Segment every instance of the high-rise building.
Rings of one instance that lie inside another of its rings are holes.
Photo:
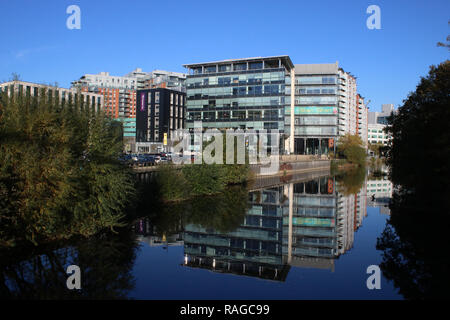
[[[363,139],[366,135],[366,120],[367,108],[362,97],[357,92],[356,77],[340,68],[337,62],[333,64],[295,64],[295,101],[294,124],[295,128],[294,153],[301,154],[320,155],[335,151],[335,146],[338,138],[348,133],[360,135]],[[289,104],[286,110],[285,126],[287,132],[291,122]],[[289,93],[288,86],[285,93]],[[285,100],[289,102],[289,96]]]
[[[91,106],[96,110],[103,110],[104,106],[104,100],[103,95],[94,93],[86,92],[74,89],[68,89],[49,85],[20,81],[10,81],[8,82],[0,83],[0,92],[3,91],[8,93],[9,95],[14,92],[30,97],[39,97],[43,90],[48,99],[57,98],[60,103],[65,104],[74,104],[78,103]]]
[[[202,121],[202,128],[235,129],[278,129],[281,134],[280,145],[282,152],[299,154],[320,155],[335,151],[337,139],[348,133],[360,136],[365,144],[367,140],[367,107],[362,96],[357,93],[356,77],[340,68],[337,62],[333,64],[301,64],[293,65],[289,56],[274,56],[209,62],[184,65],[189,71],[186,82],[187,92],[187,128],[194,129],[194,121]]]
[[[357,132],[359,136],[364,144],[365,148],[367,148],[368,144],[368,113],[369,113],[367,105],[364,98],[359,94],[357,94],[357,103],[358,109],[356,122],[357,126]]]
[[[289,56],[274,56],[272,57],[261,57],[198,63],[184,65],[189,71],[186,81],[187,99],[187,129],[193,129],[196,121],[202,121],[202,128],[233,129],[249,129],[260,130],[277,129],[282,135],[280,143],[281,149],[290,133],[285,131],[284,112],[286,102],[285,85],[287,76],[294,67]],[[275,142],[265,141],[268,146]]]

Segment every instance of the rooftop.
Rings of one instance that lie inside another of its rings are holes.
[[[222,64],[234,62],[260,61],[270,60],[275,59],[282,59],[282,60],[290,69],[294,67],[294,65],[288,55],[280,55],[280,56],[258,57],[243,58],[237,59],[230,59],[215,61],[187,64],[183,65],[183,67],[188,68],[198,67],[200,66],[218,64]]]
[[[339,69],[338,64],[338,62],[334,63],[326,64],[295,64],[295,74],[337,74]]]

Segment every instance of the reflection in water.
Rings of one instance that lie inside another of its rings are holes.
[[[450,244],[448,233],[450,226],[449,210],[450,206],[448,194],[431,189],[427,190],[418,184],[415,192],[400,188],[395,191],[390,205],[391,215],[383,234],[378,238],[377,249],[383,251],[383,259],[380,267],[385,277],[393,281],[395,286],[406,299],[450,299],[449,289],[450,285],[450,255],[447,248]]]
[[[365,184],[360,185],[360,178],[324,177],[292,178],[287,182],[277,181],[269,187],[259,184],[254,184],[250,192],[243,187],[234,187],[219,195],[208,197],[201,197],[169,205],[151,202],[151,206],[142,206],[137,214],[146,213],[145,217],[133,223],[131,228],[123,229],[116,235],[99,235],[95,237],[56,244],[52,246],[0,252],[0,297],[18,298],[109,299],[129,297],[135,289],[134,273],[137,241],[164,248],[178,246],[169,252],[180,254],[177,259],[187,272],[189,268],[205,269],[215,272],[235,274],[279,282],[284,282],[292,268],[311,268],[335,271],[335,261],[353,247],[354,233],[361,225],[366,214],[367,201]],[[66,267],[72,264],[79,265],[82,271],[82,291],[71,291],[66,288]],[[354,187],[355,180],[358,184],[358,193],[347,193]]]
[[[382,177],[378,178],[372,178],[368,180],[366,184],[367,188],[367,192],[368,206],[373,207],[380,207],[380,213],[390,215],[389,204],[391,200],[394,188],[392,182],[387,179],[387,177]]]
[[[172,222],[172,233],[161,231],[161,219],[144,219],[136,222],[135,231],[145,237],[145,241],[153,245],[158,244],[172,245],[184,243],[184,258],[183,265],[187,267],[202,268],[217,272],[233,273],[284,282],[291,266],[334,270],[334,261],[353,246],[354,232],[358,229],[366,215],[366,194],[365,185],[357,178],[336,179],[332,177],[321,177],[306,182],[290,183],[275,187],[255,190],[249,193],[241,188],[229,189],[225,195],[195,199],[188,204],[179,204],[163,208],[162,212],[170,211],[172,217],[177,216]],[[348,193],[354,186],[355,180],[358,184],[358,192],[354,194]],[[183,213],[173,215],[175,211]]]
[[[134,280],[131,272],[135,259],[137,243],[133,232],[129,229],[125,229],[116,235],[107,235],[103,234],[86,239],[74,240],[56,245],[15,249],[10,249],[0,252],[0,297],[4,299],[8,298],[21,299],[126,299],[129,291],[134,288]],[[74,264],[81,268],[81,290],[68,290],[66,286],[67,275],[66,270],[68,266]]]

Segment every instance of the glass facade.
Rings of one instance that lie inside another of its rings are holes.
[[[286,103],[285,94],[285,75],[292,66],[288,66],[283,58],[263,58],[255,61],[251,59],[247,60],[226,61],[202,65],[187,65],[191,72],[186,81],[187,91],[187,128],[193,128],[195,121],[202,121],[203,128],[217,128],[221,129],[230,128],[253,129],[257,130],[264,129],[277,129],[284,132],[284,107]]]
[[[337,74],[313,75],[304,74],[306,75],[295,74],[295,81],[294,122],[294,153],[316,155],[327,154],[334,151],[335,143],[338,133],[338,78]],[[289,132],[291,119],[290,104],[290,77],[286,77],[285,82],[286,101],[285,112],[285,130]]]

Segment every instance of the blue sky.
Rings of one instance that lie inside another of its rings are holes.
[[[296,63],[332,63],[339,61],[340,66],[358,77],[358,91],[370,101],[370,111],[379,111],[382,103],[393,103],[398,106],[410,91],[414,90],[421,76],[426,76],[430,65],[439,63],[449,58],[449,50],[435,46],[438,41],[444,41],[450,31],[450,0],[401,0],[291,1],[280,0],[178,1],[91,0],[87,1],[65,0],[44,1],[0,0],[0,29],[2,33],[0,44],[0,80],[8,80],[12,72],[19,73],[23,81],[57,83],[63,87],[69,87],[71,82],[86,73],[109,72],[113,75],[122,75],[140,66],[145,72],[157,69],[184,72],[183,64],[214,60],[286,54]],[[370,30],[366,27],[367,7],[373,4],[381,8],[381,30]],[[81,8],[81,30],[68,30],[66,8],[74,3]]]

